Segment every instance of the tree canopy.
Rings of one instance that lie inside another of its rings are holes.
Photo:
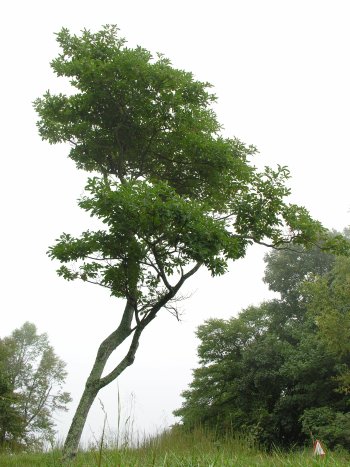
[[[106,26],[95,34],[85,29],[78,37],[64,28],[56,35],[61,52],[50,64],[57,77],[68,78],[71,86],[69,94],[53,94],[49,91],[34,103],[39,116],[38,127],[41,137],[51,143],[66,143],[70,145],[69,156],[79,168],[91,173],[86,186],[86,194],[79,200],[79,206],[101,221],[101,230],[83,232],[77,239],[65,232],[49,250],[50,257],[62,263],[57,273],[68,280],[79,279],[106,287],[112,295],[127,300],[119,325],[101,345],[66,442],[66,451],[74,454],[89,409],[98,391],[113,380],[133,362],[142,330],[153,320],[160,309],[171,305],[183,283],[203,265],[214,275],[222,274],[227,270],[228,262],[244,257],[247,247],[254,242],[276,246],[291,242],[310,245],[326,234],[320,223],[313,220],[306,209],[286,202],[291,190],[285,185],[290,175],[286,167],[266,168],[260,173],[250,160],[257,153],[254,147],[245,145],[237,139],[223,137],[213,107],[216,98],[210,90],[210,84],[196,80],[191,73],[174,68],[169,60],[160,54],[154,56],[142,47],[129,48],[115,26]],[[102,377],[103,368],[111,352],[131,335],[129,350],[119,364],[107,375]]]

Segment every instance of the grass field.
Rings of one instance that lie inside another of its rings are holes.
[[[228,438],[220,442],[213,440],[215,439],[199,430],[191,434],[185,434],[181,432],[164,433],[154,438],[144,441],[139,447],[131,448],[123,446],[118,449],[109,449],[97,444],[95,448],[80,452],[75,460],[68,464],[71,467],[146,467],[150,466],[185,467],[221,467],[288,466],[350,466],[350,453],[334,453],[328,452],[324,458],[313,456],[311,447],[302,451],[281,452],[277,450],[271,453],[260,451],[245,440]],[[61,459],[62,455],[61,450],[57,449],[44,453],[39,453],[8,455],[0,454],[0,467],[58,467],[62,465]]]

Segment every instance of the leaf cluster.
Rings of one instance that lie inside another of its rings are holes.
[[[50,63],[57,76],[68,78],[71,86],[71,94],[53,94],[48,92],[34,104],[39,116],[38,126],[41,137],[51,143],[70,143],[69,157],[76,161],[77,167],[98,175],[89,179],[84,197],[79,201],[80,207],[101,220],[107,228],[94,232],[86,231],[78,239],[64,233],[48,253],[63,264],[58,273],[67,280],[81,279],[109,288],[114,296],[127,298],[142,307],[153,304],[156,296],[162,297],[171,287],[172,276],[183,277],[186,266],[194,264],[206,266],[214,276],[226,272],[228,261],[243,257],[248,245],[255,242],[277,246],[290,242],[312,245],[325,233],[321,225],[312,219],[304,208],[285,202],[290,192],[286,185],[289,175],[287,167],[267,168],[260,173],[249,161],[256,152],[254,147],[245,145],[236,138],[223,138],[212,106],[216,99],[207,83],[196,80],[191,73],[174,68],[169,60],[159,54],[155,57],[142,47],[129,48],[115,26],[106,26],[96,34],[84,29],[79,37],[63,28],[56,36],[62,53]]]
[[[41,98],[36,100],[35,107],[40,117],[38,124],[40,135],[51,143],[69,142],[72,147],[69,155],[77,164],[79,168],[115,175],[122,180],[126,178],[145,178],[151,180],[165,180],[180,193],[207,199],[223,186],[221,182],[226,173],[242,166],[246,156],[255,151],[234,140],[225,140],[218,136],[220,128],[211,106],[216,97],[209,92],[210,84],[196,81],[191,73],[173,68],[169,60],[160,55],[156,59],[146,50],[140,47],[133,49],[126,47],[124,39],[118,37],[118,29],[114,26],[108,26],[94,35],[85,29],[79,38],[63,28],[56,37],[63,52],[50,64],[57,76],[68,77],[72,86],[78,92],[70,95],[52,95],[49,91]]]

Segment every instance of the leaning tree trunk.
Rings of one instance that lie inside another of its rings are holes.
[[[138,314],[131,301],[128,299],[120,324],[117,329],[102,342],[98,350],[94,365],[85,385],[85,389],[82,396],[73,419],[64,445],[64,459],[68,460],[76,455],[84,426],[90,409],[100,389],[101,389],[113,381],[129,366],[134,362],[135,356],[138,346],[141,334],[144,329],[156,316],[158,311],[173,299],[185,281],[195,273],[200,267],[202,263],[197,263],[194,267],[185,274],[183,274],[175,286],[171,287],[165,277],[165,283],[168,289],[167,293],[161,296],[157,302],[153,304],[149,312],[140,320]],[[102,374],[108,359],[114,350],[131,335],[133,334],[132,340],[128,351],[125,356],[115,368],[110,373],[103,377]],[[132,328],[132,322],[135,314],[136,325]]]
[[[121,322],[117,329],[104,340],[99,347],[93,367],[86,383],[85,387],[65,441],[64,448],[64,458],[68,459],[74,457],[77,451],[84,426],[90,409],[100,389],[106,385],[108,381],[101,377],[107,361],[112,352],[132,333],[131,325],[133,317],[134,310],[131,304],[127,302]],[[123,364],[124,370],[129,364]],[[121,363],[127,358],[125,357]]]
[[[77,408],[68,433],[64,446],[64,458],[68,459],[74,457],[78,449],[79,444],[83,429],[90,409],[97,395],[98,391],[92,386],[86,385],[85,389],[81,397],[79,404]]]

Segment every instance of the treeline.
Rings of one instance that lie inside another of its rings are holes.
[[[337,446],[350,447],[350,259],[345,257],[335,257],[316,248],[308,251],[295,247],[286,250],[274,251],[265,257],[266,267],[264,280],[271,290],[278,293],[278,298],[244,310],[236,317],[228,320],[210,319],[198,328],[197,335],[200,341],[198,352],[200,367],[194,370],[193,379],[188,389],[182,393],[184,404],[173,413],[180,417],[184,426],[189,428],[200,425],[224,432],[231,430],[245,433],[267,447],[275,445],[285,447],[302,444],[312,437],[320,437],[331,449]]]
[[[71,399],[69,393],[63,391],[62,388],[66,377],[65,364],[55,353],[46,334],[38,334],[34,324],[27,322],[20,328],[15,330],[11,335],[0,340],[0,451],[7,450],[12,451],[23,450],[42,449],[46,443],[53,443],[55,432],[54,413],[58,410],[66,410],[66,405]]]

